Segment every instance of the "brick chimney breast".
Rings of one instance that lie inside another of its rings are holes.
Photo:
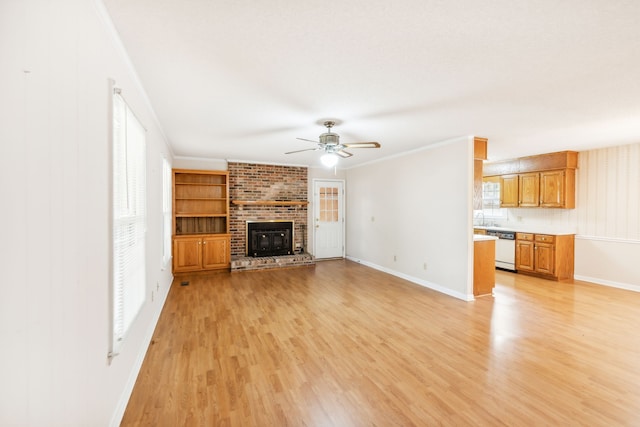
[[[308,201],[307,180],[307,167],[299,167],[275,165],[229,162],[228,164],[231,201]],[[263,205],[239,206],[230,204],[231,258],[244,256],[246,252],[246,221],[264,221],[281,220],[294,221],[294,249],[303,247],[306,241],[307,225],[307,206],[269,206]]]

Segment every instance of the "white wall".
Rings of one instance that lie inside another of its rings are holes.
[[[579,163],[581,169],[579,177],[577,214],[578,234],[576,238],[576,278],[606,285],[640,291],[640,269],[637,264],[640,259],[640,143],[581,152]]]
[[[118,425],[171,281],[170,268],[162,269],[161,211],[162,157],[171,155],[144,95],[110,31],[97,0],[40,1],[29,0],[0,1],[0,94],[0,180],[1,268],[3,279],[0,307],[0,426],[99,426]],[[114,79],[147,130],[148,181],[147,301],[129,334],[120,355],[108,364],[110,328],[109,141],[110,120],[109,79]]]
[[[635,264],[640,257],[640,144],[632,144],[579,152],[579,166],[576,185],[577,189],[576,209],[507,209],[509,220],[500,224],[504,226],[514,225],[520,228],[537,228],[576,232],[575,265],[575,277],[580,280],[640,291],[640,269]]]
[[[435,145],[430,148],[371,164],[347,170],[347,235],[346,244],[348,257],[423,285],[462,299],[472,299],[472,232],[471,228],[473,184],[473,138],[466,137]]]
[[[224,171],[228,170],[228,165],[226,160],[218,159],[209,159],[188,157],[184,157],[176,156],[173,162],[173,168],[180,169],[208,170],[217,170]]]

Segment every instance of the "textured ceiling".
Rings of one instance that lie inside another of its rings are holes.
[[[341,135],[341,142],[379,141],[383,148],[352,150],[354,157],[341,160],[340,167],[349,167],[467,134],[488,137],[491,160],[568,149],[584,149],[640,142],[640,1],[594,0],[487,1],[461,0],[269,0],[103,0],[176,155],[182,156],[312,165],[318,164],[319,152],[284,155],[286,151],[315,147],[295,137],[314,139],[323,132],[322,121],[330,118],[339,121],[334,131]]]

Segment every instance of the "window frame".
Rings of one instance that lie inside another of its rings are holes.
[[[119,353],[127,335],[146,301],[146,231],[147,227],[146,206],[147,191],[146,178],[146,130],[122,97],[119,89],[114,88],[111,99],[112,105],[111,211],[111,249],[112,329],[109,359]]]

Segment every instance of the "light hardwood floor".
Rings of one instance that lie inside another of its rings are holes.
[[[560,283],[498,271],[494,296],[482,297],[473,302],[460,301],[352,262],[336,260],[317,263],[317,267],[190,277],[189,287],[174,282],[121,425],[126,426],[419,426],[450,425],[460,426],[541,425],[640,426],[640,294],[581,282]]]

